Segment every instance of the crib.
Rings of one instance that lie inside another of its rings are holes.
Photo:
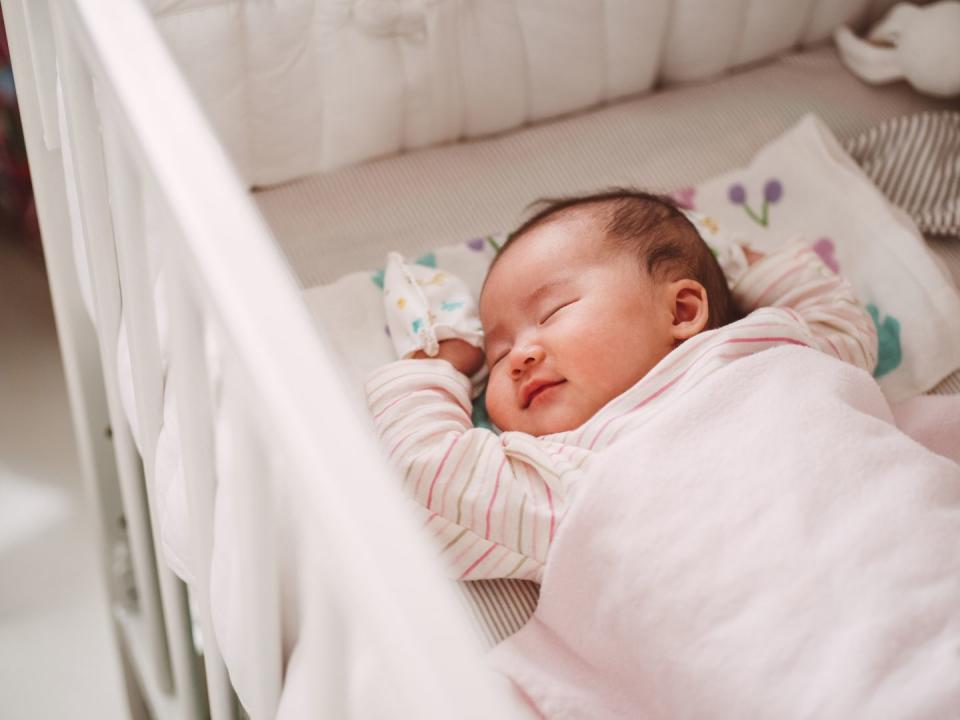
[[[538,196],[628,181],[673,187],[701,179],[740,160],[802,110],[817,109],[841,132],[853,134],[879,118],[944,105],[898,87],[875,90],[846,77],[827,41],[835,27],[877,19],[892,3],[887,0],[581,2],[539,3],[405,2],[259,2],[59,0],[3,0],[83,476],[97,516],[116,639],[133,716],[162,718],[303,717],[523,717],[524,711],[502,679],[482,669],[483,644],[468,616],[470,604],[444,579],[440,565],[406,510],[339,359],[304,303],[300,290],[379,263],[388,248],[412,253],[512,224],[525,205]],[[164,562],[154,475],[168,389],[176,389],[193,576],[187,585]],[[589,144],[615,127],[635,129],[645,151],[630,166],[620,162],[618,141]],[[528,31],[525,91],[503,81],[519,62],[505,33]],[[225,545],[244,563],[227,586],[211,584],[211,567]],[[764,83],[779,113],[757,114],[747,100],[753,82]],[[134,404],[124,397],[117,348],[122,335],[128,346]],[[594,59],[585,26],[602,35],[608,58]],[[227,497],[236,521],[226,531],[217,518]],[[213,608],[228,597],[236,611],[230,620],[216,616]],[[834,84],[812,95],[825,68]],[[333,80],[337,72],[357,71],[360,81]],[[720,125],[708,110],[727,99]],[[459,57],[460,80],[445,61]],[[502,620],[501,636],[522,621]],[[310,78],[324,80],[311,97]],[[723,152],[708,152],[719,136]],[[575,59],[559,62],[560,47]]]

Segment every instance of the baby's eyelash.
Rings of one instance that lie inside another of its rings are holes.
[[[551,310],[541,319],[540,324],[542,324],[551,318],[555,313],[564,308],[576,302],[580,298],[577,298],[560,304]]]
[[[496,357],[490,361],[490,366],[493,367],[506,357],[510,353],[506,352],[503,352]]]

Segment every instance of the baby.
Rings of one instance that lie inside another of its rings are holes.
[[[478,304],[486,352],[458,339],[440,342],[438,357],[401,360],[377,370],[367,384],[368,403],[391,462],[400,469],[409,495],[423,508],[425,524],[439,540],[443,554],[459,579],[520,578],[540,582],[556,533],[577,487],[592,466],[625,433],[736,360],[779,346],[807,346],[872,373],[877,359],[877,332],[847,281],[827,268],[809,247],[795,242],[766,257],[744,247],[744,262],[727,277],[689,219],[667,199],[640,192],[618,190],[550,203],[512,234],[490,268]],[[471,424],[471,385],[468,378],[486,363],[489,373],[485,400],[491,421],[504,432],[499,435]]]

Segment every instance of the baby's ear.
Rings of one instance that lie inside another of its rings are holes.
[[[706,290],[703,285],[693,279],[684,279],[670,283],[668,296],[671,302],[672,312],[672,324],[671,331],[675,341],[679,343],[690,338],[704,330],[707,325],[709,317],[709,304]]]

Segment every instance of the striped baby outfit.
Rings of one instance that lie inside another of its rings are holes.
[[[614,398],[578,429],[540,437],[509,431],[499,434],[471,425],[471,382],[444,360],[400,360],[373,372],[366,387],[369,406],[388,459],[396,467],[426,529],[435,538],[453,576],[465,580],[512,578],[540,581],[555,536],[579,484],[589,475],[590,463],[628,429],[648,421],[671,399],[695,390],[700,381],[743,357],[786,344],[814,348],[872,373],[877,361],[877,334],[873,323],[846,280],[832,272],[807,245],[794,241],[747,269],[732,285],[733,296],[747,317],[724,327],[698,334],[675,349],[629,390]]]

